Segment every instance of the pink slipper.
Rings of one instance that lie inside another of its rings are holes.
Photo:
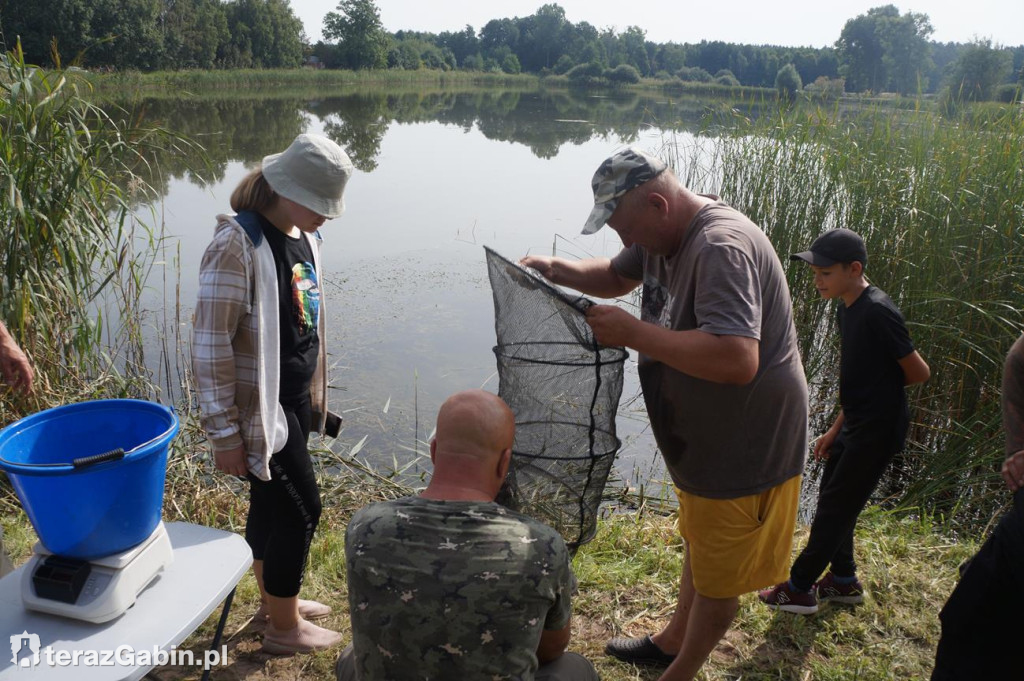
[[[312,600],[298,599],[298,609],[300,617],[306,620],[319,620],[328,617],[332,611],[330,606]],[[261,603],[253,618],[258,621],[265,621],[269,620],[269,608],[265,603]]]
[[[320,627],[305,620],[300,619],[297,626],[291,630],[278,631],[269,622],[265,631],[263,641],[263,652],[279,655],[308,652],[330,648],[339,644],[343,638],[339,633]]]

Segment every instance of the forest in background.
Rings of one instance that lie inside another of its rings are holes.
[[[51,67],[59,60],[90,70],[160,70],[252,68],[425,69],[561,75],[578,84],[634,83],[642,78],[716,83],[729,86],[778,87],[781,77],[788,88],[835,92],[922,94],[953,92],[959,99],[1015,101],[1024,82],[1024,46],[1000,46],[982,38],[969,43],[940,43],[930,40],[933,30],[928,14],[901,11],[893,5],[879,6],[846,21],[831,48],[733,44],[719,41],[680,44],[650,42],[639,26],[600,29],[587,22],[569,22],[559,4],[544,4],[527,17],[494,18],[478,29],[470,25],[440,34],[402,30],[391,33],[384,29],[375,0],[343,0],[323,18],[323,40],[312,44],[287,0],[51,0],[7,0],[0,4],[0,41],[8,51],[20,40],[27,62]]]

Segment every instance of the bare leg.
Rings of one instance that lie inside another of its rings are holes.
[[[297,596],[290,598],[280,598],[269,595],[266,591],[263,580],[263,560],[254,560],[252,566],[254,575],[261,593],[261,603],[266,605],[269,615],[271,625],[278,631],[284,631],[293,629],[298,625],[299,617]]]
[[[285,631],[296,628],[300,620],[298,609],[298,597],[282,598],[272,596],[268,594],[266,600],[268,607],[270,619],[270,626],[279,631]]]
[[[738,609],[739,597],[716,599],[703,596],[695,591],[690,560],[690,549],[687,543],[683,572],[681,576],[677,607],[666,627],[651,638],[664,653],[677,655],[676,659],[666,670],[661,678],[664,681],[688,681],[693,678],[729,628]]]
[[[266,592],[263,581],[263,561],[253,561],[253,571],[260,589],[262,602],[269,614],[269,622],[264,637],[264,649],[269,652],[278,653],[302,652],[331,647],[341,642],[341,636],[335,632],[318,626],[300,616],[300,599],[296,596],[284,598],[271,595]]]
[[[690,562],[690,553],[688,544],[685,545],[685,552],[684,567],[681,575],[677,603],[677,607],[673,613],[669,622],[662,631],[652,636],[654,643],[664,652],[668,654],[676,654],[681,648],[686,637],[691,610],[693,604],[695,593]]]
[[[728,630],[738,609],[739,597],[720,599],[710,598],[697,593],[694,597],[685,639],[675,661],[669,666],[661,677],[661,681],[690,681],[695,678],[703,664]]]
[[[267,601],[267,595],[265,589],[263,578],[263,560],[254,560],[252,564],[252,568],[260,593],[261,603],[265,604]]]
[[[299,600],[297,596],[290,598],[280,598],[269,595],[266,591],[263,579],[263,560],[254,560],[252,566],[253,572],[259,588],[261,597],[261,603],[266,607],[272,623],[276,629],[280,630],[294,628],[299,618]]]
[[[310,620],[318,620],[327,617],[331,612],[331,607],[315,601],[297,598],[298,615],[303,619]],[[263,560],[254,560],[252,565],[254,575],[260,591],[261,599],[261,604],[255,616],[260,621],[269,617],[270,613],[268,599],[263,580]]]

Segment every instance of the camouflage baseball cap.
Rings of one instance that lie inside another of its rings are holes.
[[[616,209],[619,198],[632,189],[643,184],[657,176],[668,167],[664,161],[632,147],[628,147],[605,160],[599,167],[593,176],[592,183],[595,204],[584,226],[582,234],[593,234],[604,225]]]

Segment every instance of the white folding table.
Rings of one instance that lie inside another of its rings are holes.
[[[133,681],[145,675],[157,662],[127,665],[122,660],[139,661],[139,651],[146,651],[152,659],[154,650],[170,651],[184,640],[224,601],[222,614],[211,650],[217,649],[236,586],[252,563],[251,551],[243,538],[235,533],[187,523],[173,522],[165,524],[173,551],[173,561],[139,595],[134,605],[122,615],[106,623],[97,624],[25,610],[21,598],[22,567],[0,579],[0,681],[49,681],[54,679],[81,681]],[[11,648],[22,633],[38,635],[40,649],[50,647],[55,665],[48,664],[45,652],[27,669],[14,664],[18,651],[10,650],[6,636],[11,636]],[[109,665],[97,665],[94,661],[105,661],[101,651],[121,651],[121,655],[114,654]],[[196,665],[187,670],[192,673],[202,670],[204,658],[201,654],[195,656]],[[60,659],[70,659],[78,652],[78,664],[57,664]],[[175,651],[180,663],[181,651]]]

